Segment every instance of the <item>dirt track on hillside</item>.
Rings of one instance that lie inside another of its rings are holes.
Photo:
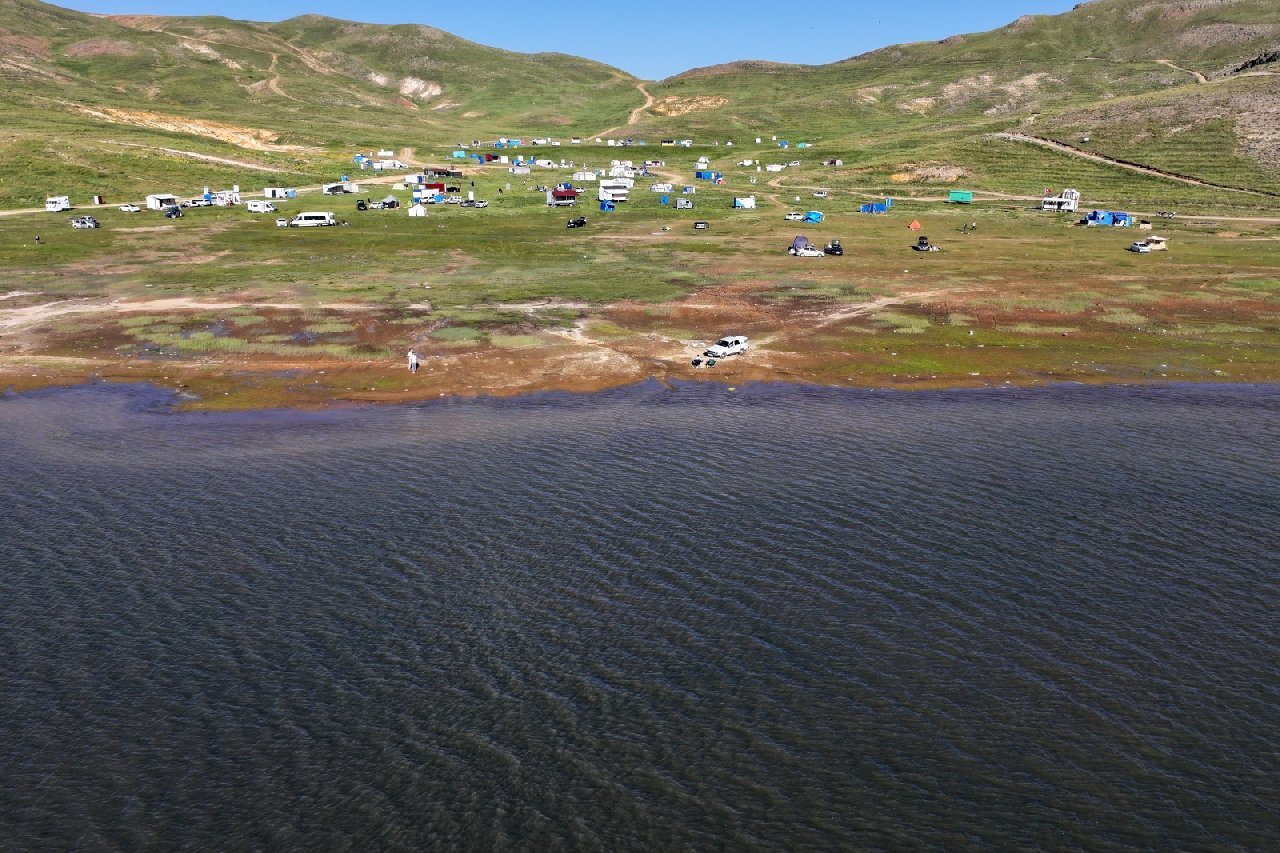
[[[1008,141],[1021,142],[1040,146],[1083,159],[1110,165],[1130,171],[1175,181],[1189,185],[1259,196],[1280,197],[1280,193],[1248,189],[1221,184],[1144,165],[1095,153],[1064,143],[1042,137],[1012,131],[993,134],[994,138]]]

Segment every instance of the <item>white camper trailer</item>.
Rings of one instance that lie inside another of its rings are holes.
[[[45,204],[45,210],[48,212],[60,212],[73,209],[69,197],[65,196],[47,197]]]
[[[598,197],[600,201],[628,202],[632,182],[628,179],[612,178],[600,181]]]
[[[245,203],[247,212],[252,213],[272,213],[277,212],[277,208],[269,201],[253,199],[249,200]]]
[[[1062,212],[1074,212],[1078,211],[1081,195],[1076,189],[1065,189],[1059,196],[1047,196],[1042,199],[1042,210]]]
[[[171,194],[160,193],[146,196],[145,201],[147,209],[160,211],[178,205],[179,201],[177,197]]]

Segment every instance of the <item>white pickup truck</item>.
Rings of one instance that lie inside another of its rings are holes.
[[[725,336],[704,351],[703,356],[717,359],[745,352],[748,348],[748,338],[744,336]]]

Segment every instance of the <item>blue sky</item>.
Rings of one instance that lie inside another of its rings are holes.
[[[375,23],[423,23],[485,45],[523,52],[558,51],[606,62],[645,79],[659,79],[692,68],[740,59],[761,59],[787,62],[828,63],[893,43],[941,39],[949,35],[993,29],[1026,14],[1054,14],[1070,10],[1080,0],[924,0],[873,2],[862,0],[811,0],[793,5],[762,0],[740,0],[693,3],[670,0],[635,2],[555,0],[483,0],[442,3],[340,3],[335,0],[189,0],[179,5],[170,0],[76,0],[58,4],[95,13],[178,14],[217,14],[240,19],[275,21],[309,12]]]

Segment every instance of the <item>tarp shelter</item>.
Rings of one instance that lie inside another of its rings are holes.
[[[612,212],[616,210],[616,206],[615,202],[607,200],[601,200],[599,206],[600,212]]]
[[[385,197],[382,201],[384,209],[396,209],[400,207],[400,203],[399,199],[392,195]]]
[[[811,245],[806,236],[799,235],[795,237],[791,246],[792,251],[797,251],[803,247]]]
[[[147,209],[156,210],[163,210],[167,208],[179,204],[176,195],[162,194],[147,195],[145,201]]]
[[[1123,212],[1094,210],[1087,215],[1085,221],[1091,225],[1119,227],[1128,227],[1132,225],[1132,219],[1131,214]]]
[[[452,157],[455,159],[466,159],[468,155],[467,151],[463,150],[456,150],[452,152]]]
[[[973,192],[965,190],[952,190],[949,194],[949,202],[953,203],[966,204],[972,203],[973,199]]]
[[[1146,238],[1146,242],[1153,252],[1158,251],[1168,251],[1167,238],[1154,235],[1150,235]]]
[[[822,223],[825,217],[821,211],[817,211],[811,210],[806,213],[804,219],[805,222],[814,223]]]
[[[913,220],[908,227],[912,232],[919,231],[922,227],[918,220]]]
[[[427,214],[427,209],[422,203],[416,203],[408,209],[408,215],[411,217],[425,217]]]
[[[753,195],[746,197],[735,197],[733,200],[733,208],[749,209],[753,209],[757,208],[756,199]]]

